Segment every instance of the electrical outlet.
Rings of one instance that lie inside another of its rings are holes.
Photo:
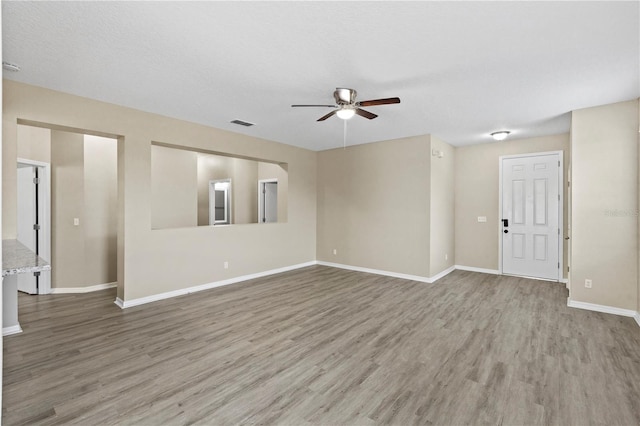
[[[445,260],[448,260],[448,254],[445,254]]]
[[[79,226],[79,218],[74,218],[73,221],[74,226]]]
[[[478,216],[477,218],[477,222],[482,223],[486,223],[487,221],[487,217],[485,216]]]
[[[224,269],[228,269],[229,264],[228,261],[225,261],[224,264]]]
[[[337,249],[333,249],[333,255],[337,255]]]
[[[590,279],[585,279],[585,287],[588,288],[592,288],[592,280]]]

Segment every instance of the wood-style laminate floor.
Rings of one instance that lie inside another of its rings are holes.
[[[319,266],[312,267],[120,311],[113,303],[113,290],[77,295],[19,296],[20,320],[24,333],[4,339],[3,424],[145,424],[277,424],[300,425],[436,424],[451,425],[473,424],[640,425],[640,329],[633,319],[569,308],[566,304],[567,291],[562,284],[457,271],[433,284],[422,283]]]

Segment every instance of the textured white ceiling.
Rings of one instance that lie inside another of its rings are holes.
[[[348,121],[347,143],[351,145],[429,133],[458,146],[490,141],[488,133],[501,129],[511,130],[513,139],[568,132],[568,111],[640,97],[640,11],[638,2],[246,2],[2,2],[4,60],[20,64],[20,73],[3,72],[6,78],[315,150],[343,146],[343,121],[335,117],[321,123],[315,121],[328,110],[289,107],[298,103],[333,103],[332,93],[335,87],[356,88],[359,100],[399,96],[402,104],[367,108],[380,116],[370,121],[357,116]],[[245,128],[228,123],[235,118],[257,123],[255,127]]]

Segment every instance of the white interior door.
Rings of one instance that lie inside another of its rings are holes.
[[[50,164],[41,162],[19,158],[17,174],[17,206],[18,210],[17,227],[17,240],[31,250],[35,252],[44,260],[51,263],[50,193]],[[32,274],[17,274],[18,290],[32,294],[48,294],[51,290],[51,271],[42,271],[37,278]],[[36,223],[39,227],[39,231],[33,230]],[[38,185],[34,180],[37,176]]]
[[[265,209],[264,222],[271,223],[277,222],[277,182],[266,182],[265,185]]]
[[[18,165],[17,174],[17,206],[18,210],[17,225],[17,240],[31,250],[36,253],[36,232],[33,225],[37,223],[36,196],[36,186],[34,182],[35,176],[35,167],[22,165]],[[37,294],[36,277],[32,274],[17,274],[17,281],[18,291],[34,294]]]
[[[278,221],[277,214],[277,192],[278,184],[277,179],[258,180],[258,223],[274,223]]]
[[[562,239],[560,228],[561,220],[561,209],[559,184],[562,172],[560,154],[553,154],[502,159],[502,273],[555,280],[561,279],[560,260],[560,246]]]

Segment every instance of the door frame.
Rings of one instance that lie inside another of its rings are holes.
[[[232,216],[232,178],[227,178],[225,179],[217,179],[209,181],[209,225],[213,225],[217,226],[224,225],[230,225],[233,223]],[[215,183],[227,183],[228,186],[225,192],[225,201],[226,207],[225,212],[227,220],[223,221],[215,221]]]
[[[16,164],[21,164],[40,168],[44,171],[43,176],[38,176],[41,180],[38,186],[38,204],[41,209],[38,213],[38,220],[41,226],[40,231],[38,245],[39,256],[51,264],[51,191],[51,168],[50,163],[21,158],[17,158]],[[40,276],[38,294],[47,294],[51,293],[51,275],[50,271],[44,271]]]
[[[558,240],[558,258],[559,264],[557,280],[551,281],[563,282],[564,276],[564,224],[563,220],[564,216],[564,167],[563,150],[549,151],[499,156],[499,183],[498,216],[497,227],[499,246],[499,263],[498,270],[500,275],[503,275],[503,236],[501,216],[502,216],[503,198],[503,160],[507,159],[533,157],[553,155],[558,155],[559,164],[559,170],[558,189],[559,193],[558,216],[559,237]],[[549,279],[534,277],[526,277],[529,278],[550,281]]]
[[[261,214],[264,208],[263,203],[264,205],[264,197],[262,191],[265,183],[278,183],[278,178],[269,178],[267,179],[259,179],[258,182],[258,211],[257,209],[258,214],[257,219],[259,224],[266,223],[261,221]]]

